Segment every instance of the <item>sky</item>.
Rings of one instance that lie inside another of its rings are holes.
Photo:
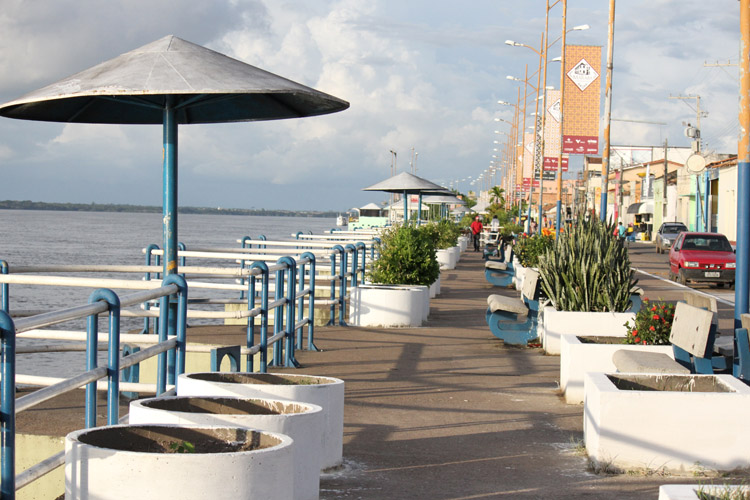
[[[494,119],[512,120],[513,108],[497,104],[498,99],[515,102],[519,84],[505,76],[523,77],[525,65],[535,72],[540,59],[531,49],[506,45],[508,39],[538,47],[544,30],[547,0],[214,0],[36,0],[32,5],[21,0],[0,0],[0,103],[5,102],[170,34],[348,101],[351,108],[335,114],[293,120],[180,126],[179,133],[179,205],[184,206],[342,211],[385,200],[388,195],[361,190],[392,175],[392,150],[396,152],[396,172],[415,171],[418,176],[466,192],[477,188],[469,183],[489,167],[498,134],[510,128]],[[619,0],[616,7],[612,88],[612,144],[690,146],[682,123],[696,121],[695,99],[670,99],[674,96],[700,95],[702,136],[705,150],[737,154],[739,6],[738,0]],[[0,200],[162,205],[162,127],[44,123],[0,118]],[[608,0],[567,0],[567,27],[588,24],[591,29],[568,33],[568,44],[599,45],[607,58]],[[549,39],[554,41],[561,32],[562,2],[549,1]],[[559,88],[559,65],[550,62],[547,85]],[[560,55],[559,42],[550,49],[550,57]]]

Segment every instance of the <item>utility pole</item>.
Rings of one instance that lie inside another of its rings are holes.
[[[668,213],[668,196],[667,192],[668,182],[668,139],[665,139],[664,146],[664,161],[663,165],[664,169],[664,176],[663,191],[662,195],[663,199],[662,212],[662,220],[663,222]]]
[[[696,113],[696,123],[697,133],[695,139],[693,148],[695,153],[699,153],[701,150],[701,142],[700,138],[701,124],[700,122],[701,118],[707,116],[708,114],[706,111],[702,112],[700,104],[700,95],[687,95],[671,96],[670,94],[669,98],[671,99],[690,100],[695,99],[696,103],[696,107],[694,109]]]
[[[740,32],[741,37],[739,114],[740,136],[738,143],[738,152],[737,165],[738,169],[737,192],[737,224],[735,294],[734,326],[739,329],[741,325],[741,315],[748,312],[748,289],[750,274],[750,0],[740,0]]]
[[[607,54],[605,104],[605,110],[604,149],[602,157],[602,170],[600,220],[605,223],[606,219],[608,190],[609,165],[610,147],[610,132],[612,88],[613,62],[614,27],[615,15],[615,0],[610,0],[609,9],[608,47]]]

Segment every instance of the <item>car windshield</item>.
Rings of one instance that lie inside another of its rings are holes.
[[[685,231],[687,231],[687,228],[683,225],[665,225],[662,230],[663,233],[677,233]]]
[[[696,235],[694,236],[687,236],[682,246],[682,250],[718,251],[725,252],[732,252],[732,248],[725,236]]]

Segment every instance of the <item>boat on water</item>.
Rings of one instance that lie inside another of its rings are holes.
[[[347,217],[343,216],[344,215],[339,214],[336,219],[336,225],[339,226],[346,226],[348,221],[347,222]]]

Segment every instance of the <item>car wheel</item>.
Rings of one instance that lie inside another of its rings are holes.
[[[680,269],[678,273],[678,277],[679,283],[685,286],[687,286],[687,281],[686,276],[683,269]]]
[[[719,288],[724,288],[725,284],[722,282],[720,283],[716,283],[716,287]]]
[[[670,281],[674,281],[675,279],[675,274],[670,270],[668,272],[668,278]]]

